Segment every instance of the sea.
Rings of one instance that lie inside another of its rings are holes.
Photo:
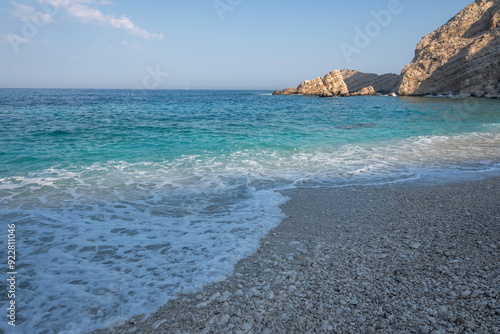
[[[152,313],[179,293],[195,293],[211,282],[219,281],[230,275],[237,261],[255,252],[261,239],[285,217],[279,207],[288,199],[278,191],[293,188],[316,188],[373,185],[391,186],[471,180],[500,175],[500,100],[444,97],[405,97],[379,96],[340,98],[321,98],[306,96],[273,96],[267,91],[7,89],[0,89],[0,250],[2,265],[0,276],[0,331],[7,333],[82,333],[118,323],[135,315]],[[10,304],[15,303],[15,327],[9,324]],[[13,243],[7,240],[15,240],[15,259],[7,257]]]

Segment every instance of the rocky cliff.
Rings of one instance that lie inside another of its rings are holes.
[[[417,46],[414,60],[403,69],[401,83],[397,92],[398,95],[423,95],[450,94],[462,96],[471,96],[500,98],[500,0],[476,0],[444,25],[423,38]]]
[[[339,70],[335,70],[322,77],[311,80],[307,80],[301,83],[298,87],[294,88],[288,88],[281,91],[276,91],[272,94],[277,95],[287,95],[300,94],[305,95],[328,96],[345,96],[349,94],[348,88],[343,79],[342,75]]]
[[[378,93],[385,94],[394,93],[398,89],[400,80],[400,75],[394,74],[388,74],[380,75],[369,73],[365,73],[353,70],[344,69],[340,72],[343,76],[344,80],[348,87],[350,94],[357,92],[368,86],[372,86],[374,90]]]
[[[400,80],[400,76],[395,74],[389,74],[381,75],[364,73],[352,70],[341,70],[343,71],[334,70],[326,75],[312,80],[307,80],[303,82],[297,87],[288,88],[281,91],[275,91],[273,95],[292,95],[296,94],[320,96],[321,97],[346,96],[375,95],[376,92],[385,93],[395,92],[398,86]]]

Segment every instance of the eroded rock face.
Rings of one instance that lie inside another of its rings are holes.
[[[311,80],[307,80],[303,82],[297,87],[288,88],[281,91],[275,91],[272,95],[291,95],[296,94],[320,96],[321,97],[348,96],[355,93],[357,95],[375,95],[379,93],[387,94],[395,92],[399,86],[400,76],[396,74],[388,74],[380,75],[368,73],[364,73],[353,70],[343,70],[341,71],[335,70],[322,77]]]
[[[414,60],[403,69],[401,83],[397,92],[398,95],[422,95],[449,94],[461,96],[493,97],[500,98],[500,0],[476,0],[444,25],[423,38],[417,46]]]
[[[345,96],[349,94],[349,91],[347,86],[342,75],[339,70],[334,70],[321,78],[325,86],[326,90],[334,95]]]
[[[348,87],[350,94],[357,92],[364,88],[368,86],[372,86],[374,90],[378,93],[384,94],[395,93],[399,86],[399,83],[401,79],[400,75],[396,74],[388,74],[380,75],[369,73],[365,73],[353,70],[344,69],[340,72],[343,76],[344,80]]]
[[[367,86],[369,87],[365,87],[360,90],[356,92],[351,94],[351,96],[364,96],[375,95],[377,94],[375,90],[372,86]]]
[[[349,91],[343,79],[342,75],[339,70],[335,70],[322,77],[311,80],[307,80],[301,83],[298,87],[294,88],[288,88],[281,91],[276,91],[272,94],[277,95],[285,95],[300,94],[304,95],[327,96],[349,96]]]

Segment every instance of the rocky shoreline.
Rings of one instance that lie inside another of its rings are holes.
[[[337,189],[294,189],[283,192],[292,198],[282,208],[288,217],[262,241],[259,250],[251,257],[241,260],[235,267],[234,274],[194,295],[181,295],[150,315],[139,315],[118,326],[96,331],[92,333],[363,333],[500,333],[500,177],[480,181],[435,186],[389,187],[360,186]]]

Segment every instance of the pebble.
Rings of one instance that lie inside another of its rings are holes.
[[[241,329],[247,331],[250,330],[252,327],[252,325],[248,323],[244,323],[246,324],[243,324],[241,328],[243,328]]]
[[[203,308],[209,305],[209,302],[202,302],[198,304],[194,307],[199,308]]]
[[[152,325],[151,327],[154,331],[155,330],[164,323],[168,321],[165,319],[161,320],[159,320]]]
[[[224,325],[230,320],[231,316],[227,314],[223,315],[217,323],[219,325]]]
[[[217,299],[217,298],[221,296],[221,293],[220,292],[216,292],[216,293],[212,295],[209,299],[209,301],[213,301]]]
[[[467,290],[463,291],[460,295],[461,298],[466,298],[470,296],[472,294],[470,290]]]
[[[415,249],[415,250],[420,248],[421,246],[421,244],[419,243],[413,243],[409,246],[413,249]]]
[[[214,281],[214,283],[219,283],[224,281],[228,278],[227,277],[226,275],[220,275],[222,276],[218,276]]]
[[[202,330],[198,333],[200,334],[207,334],[211,331],[211,327],[207,326],[209,327],[206,327]]]

